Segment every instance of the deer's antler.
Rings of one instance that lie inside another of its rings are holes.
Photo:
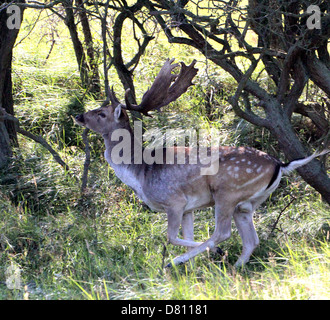
[[[101,107],[105,107],[109,106],[110,101],[112,105],[112,106],[116,106],[120,104],[120,103],[116,96],[112,85],[111,90],[108,86],[108,94],[106,100],[102,103]]]
[[[167,105],[181,96],[192,84],[192,80],[198,72],[198,68],[194,68],[196,61],[195,59],[188,67],[181,61],[181,69],[179,75],[172,74],[172,70],[179,66],[179,64],[172,64],[175,59],[167,60],[159,72],[152,85],[148,91],[143,96],[141,103],[137,105],[129,103],[128,98],[129,89],[126,91],[125,96],[126,109],[140,112],[146,115],[152,110],[157,110]]]

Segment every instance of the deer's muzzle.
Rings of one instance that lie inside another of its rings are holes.
[[[82,114],[78,115],[75,117],[75,121],[79,124],[81,124],[81,125],[85,123],[84,116],[85,115]]]

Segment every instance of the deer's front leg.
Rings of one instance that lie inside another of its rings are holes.
[[[183,216],[183,210],[167,209],[168,225],[168,229],[167,234],[168,242],[174,245],[178,245],[183,246],[190,248],[195,247],[201,244],[193,241],[193,220],[192,213],[188,213]],[[183,235],[184,239],[178,238],[179,230],[181,223],[183,230]]]
[[[219,243],[229,238],[231,233],[231,220],[233,215],[234,207],[229,204],[221,205],[216,203],[215,208],[216,221],[216,225],[215,230],[212,236],[208,240],[203,243],[196,246],[197,243],[195,241],[195,247],[188,252],[173,259],[173,264],[178,265],[184,263],[193,258],[197,255],[207,250],[208,249],[213,251],[217,249],[216,246]],[[172,263],[170,263],[165,267],[172,267]]]
[[[182,218],[182,233],[184,240],[194,241],[194,224],[193,226],[194,221],[193,212],[187,212],[189,213],[185,213]],[[188,247],[188,251],[192,249],[194,247]],[[197,243],[195,244],[201,244],[199,243],[195,242]]]
[[[192,250],[193,248],[202,244],[202,242],[195,242],[194,239],[194,221],[193,212],[188,212],[190,213],[185,213],[182,218],[182,230],[183,238],[186,240],[194,241],[195,246],[189,247],[188,246],[188,251]],[[215,248],[210,248],[210,251],[222,255],[224,254],[220,247],[213,247]]]

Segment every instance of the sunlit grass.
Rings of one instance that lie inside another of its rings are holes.
[[[310,200],[308,206],[302,197],[296,200],[281,216],[277,228],[271,233],[274,222],[290,199],[278,193],[275,197],[280,201],[266,203],[255,216],[256,226],[261,242],[260,246],[253,255],[250,264],[243,269],[236,270],[233,265],[241,249],[240,239],[235,228],[231,239],[220,245],[226,253],[224,261],[212,254],[205,253],[196,258],[194,262],[168,270],[161,269],[163,245],[166,241],[166,215],[151,212],[140,204],[128,188],[118,183],[110,170],[110,182],[107,177],[107,167],[104,162],[94,163],[99,175],[93,177],[89,195],[80,201],[79,185],[69,176],[64,176],[46,152],[38,152],[38,162],[27,162],[26,174],[20,178],[21,193],[18,197],[17,205],[13,205],[3,188],[0,204],[3,219],[0,225],[1,241],[1,278],[11,261],[20,266],[23,284],[33,283],[34,287],[26,289],[25,296],[31,299],[261,299],[329,299],[330,265],[328,206],[322,203],[308,188],[303,195]],[[212,210],[196,212],[196,238],[201,241],[208,238],[214,227]],[[23,298],[24,289],[15,292],[2,286],[0,290],[2,299]],[[184,251],[180,248],[168,245],[167,262]],[[285,191],[299,196],[299,191],[292,187],[286,187]],[[9,183],[7,191],[14,187]],[[76,167],[78,177],[80,168]],[[35,202],[37,193],[39,202]]]
[[[288,245],[284,247],[282,251],[267,261],[256,260],[252,265],[242,270],[237,270],[231,266],[212,262],[204,263],[198,262],[194,264],[168,270],[164,274],[152,263],[147,263],[143,269],[129,272],[124,265],[121,269],[122,275],[117,282],[101,279],[85,282],[67,278],[68,283],[80,289],[84,297],[90,299],[191,299],[215,299],[219,300],[256,299],[330,299],[329,286],[330,282],[329,269],[330,258],[328,244],[322,241],[317,249],[304,244],[294,250]]]

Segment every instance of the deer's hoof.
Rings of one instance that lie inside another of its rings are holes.
[[[216,248],[216,253],[220,255],[220,256],[224,256],[225,255],[225,251],[224,253],[223,250],[219,247]]]

